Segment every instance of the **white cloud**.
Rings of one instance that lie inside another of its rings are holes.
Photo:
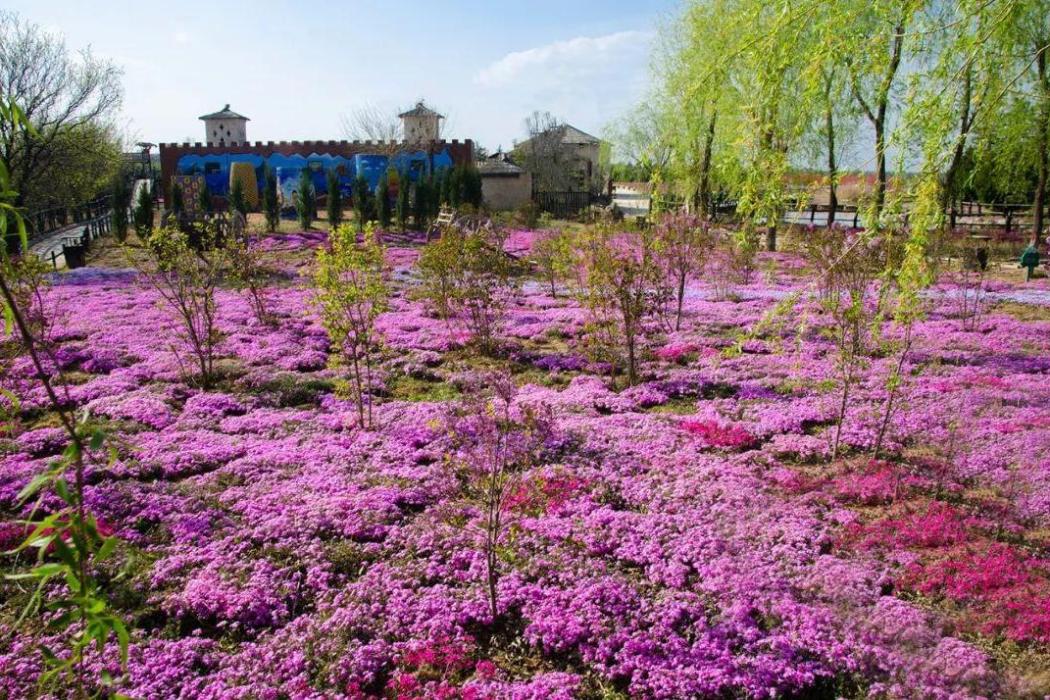
[[[529,49],[510,53],[481,70],[475,77],[475,82],[484,87],[503,87],[522,81],[548,83],[563,83],[586,79],[595,75],[607,73],[610,67],[625,62],[635,62],[640,55],[647,55],[653,33],[632,30],[594,37],[582,36]]]
[[[186,31],[182,29],[177,29],[173,34],[173,39],[176,44],[186,44],[190,43],[191,39],[190,34]]]
[[[598,36],[582,36],[507,54],[475,73],[473,82],[477,89],[468,97],[475,101],[463,127],[464,134],[487,146],[508,146],[524,137],[524,118],[534,111],[547,111],[587,132],[600,136],[604,127],[633,106],[645,94],[649,80],[648,66],[654,32],[633,30]]]

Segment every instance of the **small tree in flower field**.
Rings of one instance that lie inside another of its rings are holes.
[[[486,222],[476,226],[468,226],[463,241],[460,273],[460,285],[456,299],[466,313],[466,321],[474,342],[482,353],[491,354],[496,348],[496,341],[501,331],[509,298],[515,288],[513,261],[504,251],[505,231]]]
[[[268,275],[260,256],[260,251],[256,241],[246,232],[239,236],[232,236],[225,244],[226,252],[229,259],[229,277],[234,286],[243,293],[256,319],[264,325],[272,325],[275,320],[270,311],[266,285]]]
[[[537,409],[515,406],[516,385],[508,375],[493,374],[481,378],[452,410],[447,422],[453,449],[448,459],[464,486],[465,493],[478,509],[485,565],[485,584],[491,618],[494,622],[499,616],[498,584],[501,574],[501,553],[506,545],[506,534],[511,521],[510,501],[527,471],[541,463],[542,453],[553,430],[551,411],[545,407]]]
[[[371,231],[367,232],[362,243],[358,242],[356,232],[349,225],[341,225],[331,233],[328,247],[318,250],[315,280],[315,299],[321,311],[322,320],[334,349],[338,350],[350,367],[350,392],[355,402],[361,426],[371,430],[372,422],[372,403],[368,395],[371,389],[374,351],[377,340],[375,325],[376,318],[387,308],[388,294],[384,272],[384,250]]]
[[[228,265],[230,253],[227,248],[217,244],[217,233],[212,225],[197,224],[189,234],[173,227],[164,227],[155,231],[148,241],[149,260],[139,271],[157,292],[178,322],[176,334],[184,347],[172,347],[177,358],[181,358],[187,348],[197,364],[197,382],[201,388],[210,388],[215,380],[215,361],[222,335],[218,327],[216,293]]]
[[[473,342],[482,353],[491,353],[495,348],[508,299],[514,288],[514,262],[504,251],[505,232],[487,222],[471,224],[461,224],[445,227],[439,239],[427,245],[421,253],[418,264],[422,279],[420,294],[440,318],[444,319],[451,333],[453,320],[461,318],[467,327]]]
[[[531,256],[544,280],[549,284],[552,297],[557,298],[557,282],[567,275],[571,262],[571,242],[569,236],[563,231],[559,229],[547,229],[539,232],[532,248]]]
[[[637,382],[638,346],[644,323],[659,307],[665,279],[659,266],[653,234],[649,230],[614,233],[600,227],[590,231],[582,237],[577,252],[577,262],[582,268],[579,272],[581,300],[588,312],[591,335],[599,342],[606,357],[625,358],[628,382],[631,386]],[[605,347],[611,344],[619,347]]]
[[[702,270],[707,254],[714,244],[714,240],[707,223],[698,217],[683,211],[668,213],[658,223],[655,230],[656,244],[656,251],[660,264],[676,286],[675,330],[680,330],[686,282]]]

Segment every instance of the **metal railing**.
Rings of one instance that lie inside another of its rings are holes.
[[[29,241],[31,245],[35,242],[57,231],[93,220],[103,216],[108,216],[111,210],[112,197],[108,195],[71,207],[56,207],[31,211],[24,217],[29,233]]]

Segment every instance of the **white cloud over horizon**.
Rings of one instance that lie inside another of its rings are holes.
[[[590,73],[602,73],[610,63],[619,63],[648,53],[653,33],[648,31],[627,30],[596,37],[581,36],[507,54],[478,72],[474,82],[484,87],[500,87],[510,85],[519,79],[540,76],[556,79],[571,77],[585,77]]]
[[[578,36],[508,53],[475,72],[473,83],[480,93],[502,106],[503,110],[519,113],[521,120],[533,111],[548,111],[582,129],[597,134],[610,122],[619,117],[643,94],[649,78],[648,63],[654,31],[625,30],[597,36]],[[483,142],[493,143],[483,126],[479,135]]]

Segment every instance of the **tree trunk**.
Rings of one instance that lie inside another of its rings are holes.
[[[957,199],[956,182],[958,170],[963,158],[966,142],[971,126],[970,116],[972,97],[972,66],[968,65],[964,76],[963,93],[961,103],[961,109],[960,128],[953,151],[952,158],[945,175],[944,186],[941,193],[941,209],[946,213],[951,207],[950,227],[954,229],[955,221],[954,203]]]
[[[884,207],[887,184],[884,125],[885,111],[881,109],[875,125],[876,175],[875,194],[874,192],[875,208],[874,213],[876,225]]]
[[[912,344],[911,338],[912,328],[910,323],[906,329],[904,343],[895,369],[891,379],[890,386],[873,452],[873,459],[878,460],[884,439],[888,429],[894,406],[894,401],[901,385],[903,374],[903,368]]]
[[[829,102],[826,111],[826,127],[828,146],[828,175],[829,179],[828,224],[829,228],[833,226],[835,222],[838,207],[837,190],[837,167],[835,155],[835,132],[832,108]]]
[[[885,202],[887,186],[885,126],[891,89],[900,64],[903,49],[904,33],[907,17],[902,17],[895,26],[890,61],[875,97],[874,105],[869,104],[861,93],[856,75],[852,75],[854,96],[873,126],[875,133],[876,180],[874,196],[874,224],[878,225]]]
[[[637,383],[636,368],[636,341],[633,323],[625,323],[625,331],[628,359],[628,386],[633,386]]]
[[[710,218],[711,198],[710,174],[712,155],[712,150],[716,127],[717,110],[713,110],[710,121],[709,120],[701,166],[699,188],[699,216],[703,219]]]
[[[684,270],[679,270],[679,277],[676,318],[675,330],[679,332],[681,325],[682,313],[686,281],[686,274]]]
[[[1048,82],[1046,48],[1041,46],[1038,50],[1037,61],[1038,82],[1040,91],[1040,107],[1037,128],[1037,146],[1039,163],[1034,205],[1034,218],[1031,243],[1037,247],[1042,236],[1044,225],[1044,210],[1046,202],[1048,171],[1050,167],[1050,158],[1048,138],[1048,128],[1050,128],[1050,82]]]
[[[825,129],[827,144],[829,192],[828,209],[828,228],[834,227],[838,207],[837,190],[837,166],[835,154],[835,143],[834,106],[832,98],[832,75],[825,75]]]

